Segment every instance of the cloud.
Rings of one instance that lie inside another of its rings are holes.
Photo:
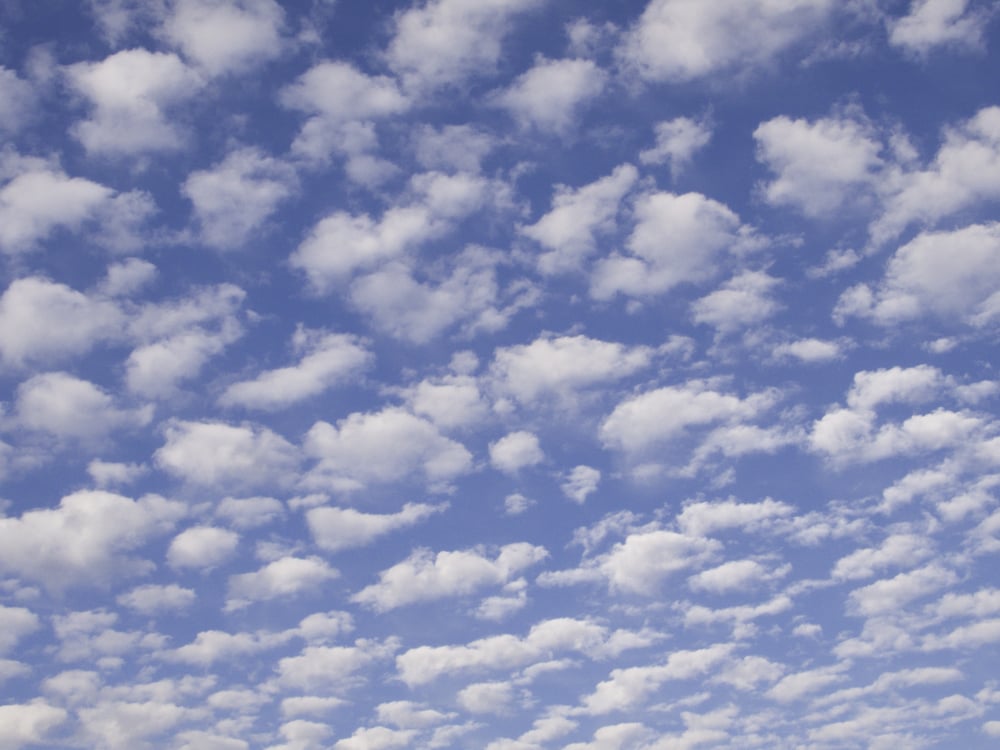
[[[491,443],[489,447],[490,461],[493,467],[505,473],[516,475],[523,468],[537,465],[543,461],[545,457],[536,435],[523,430],[510,433],[495,442]]]
[[[415,130],[414,141],[414,154],[417,161],[424,169],[472,173],[477,173],[481,171],[483,159],[499,144],[493,136],[470,125],[446,125],[438,129],[427,124]]]
[[[281,34],[284,14],[280,5],[272,0],[176,0],[162,27],[163,36],[208,75],[213,76],[245,72],[279,56],[285,47]]]
[[[223,160],[209,169],[192,172],[182,185],[182,192],[192,202],[199,227],[201,241],[210,247],[222,250],[237,249],[260,236],[262,227],[283,201],[292,196],[297,186],[297,179],[293,168],[284,162],[264,154],[258,148],[246,147],[231,151]]]
[[[756,531],[765,528],[775,520],[792,516],[795,510],[794,506],[768,498],[758,503],[743,503],[733,500],[710,502],[693,502],[685,504],[683,509],[677,517],[677,524],[684,533],[700,537],[731,529],[738,529],[744,533]]]
[[[490,373],[500,393],[508,393],[524,404],[530,404],[551,396],[568,400],[574,392],[589,387],[622,379],[646,367],[651,363],[653,351],[645,346],[632,347],[579,335],[555,337],[543,335],[531,343],[496,349]]]
[[[192,97],[204,85],[201,77],[182,62],[176,55],[137,48],[116,53],[99,62],[84,62],[73,64],[66,69],[70,85],[90,102],[92,109],[91,118],[76,123],[70,130],[89,153],[113,156],[137,156],[148,153],[177,150],[184,145],[185,133],[168,114],[171,107]]]
[[[846,204],[856,203],[871,188],[884,164],[880,154],[882,147],[871,126],[861,118],[848,114],[810,121],[779,116],[760,124],[754,132],[758,159],[776,175],[772,181],[762,186],[766,200],[774,206],[790,206],[810,217],[831,217]]]
[[[606,582],[611,590],[623,593],[650,596],[657,595],[664,580],[676,572],[701,565],[713,559],[721,549],[721,544],[715,540],[659,529],[629,533],[623,542],[618,543],[609,551],[592,558],[586,558],[578,568],[559,571],[546,571],[539,576],[538,583],[543,586],[563,586],[595,582]]]
[[[488,417],[488,406],[483,397],[476,377],[465,374],[457,374],[425,379],[414,385],[404,389],[403,394],[410,409],[417,415],[428,419],[443,430],[468,427],[483,423]]]
[[[760,584],[779,578],[788,572],[787,568],[773,571],[755,560],[734,560],[701,572],[688,579],[688,585],[692,590],[720,594],[749,590]]]
[[[576,189],[557,185],[550,211],[533,224],[519,228],[521,233],[540,244],[546,250],[537,260],[539,270],[544,274],[555,274],[582,270],[582,262],[596,251],[597,237],[611,232],[615,228],[622,201],[638,180],[638,171],[633,165],[624,164],[617,167],[610,175]]]
[[[374,514],[361,512],[351,508],[325,507],[314,508],[308,511],[306,516],[309,529],[316,544],[327,552],[335,552],[340,550],[367,546],[377,539],[394,531],[411,527],[438,513],[445,511],[449,507],[445,504],[432,505],[417,503],[407,503],[399,512],[390,514]]]
[[[190,608],[196,600],[197,595],[194,590],[182,587],[176,584],[146,584],[135,588],[126,593],[119,595],[116,601],[123,606],[145,616],[150,617],[162,614],[179,613]]]
[[[167,560],[171,567],[178,569],[184,568],[209,569],[213,568],[232,556],[239,542],[239,535],[233,531],[206,526],[199,526],[186,529],[173,539],[167,551]]]
[[[28,122],[34,113],[36,106],[36,94],[30,82],[20,79],[16,72],[0,66],[0,131],[12,134],[22,129]]]
[[[227,387],[218,400],[221,405],[230,407],[239,406],[244,408],[270,411],[285,408],[303,400],[316,396],[337,385],[349,381],[371,366],[373,358],[364,341],[354,336],[345,334],[331,334],[299,328],[293,338],[293,347],[301,356],[297,364],[262,372],[253,379],[235,383]]]
[[[0,568],[28,580],[38,582],[49,590],[58,591],[74,585],[101,585],[115,577],[142,575],[152,569],[152,563],[130,554],[141,548],[148,540],[168,532],[187,511],[183,504],[151,494],[136,500],[108,492],[84,490],[65,496],[56,508],[30,510],[17,517],[0,518]]]
[[[726,206],[699,193],[676,194],[660,192],[644,195],[635,202],[636,225],[626,243],[630,255],[612,254],[597,264],[591,279],[591,295],[600,300],[610,299],[620,292],[631,297],[661,294],[681,284],[705,281],[718,274],[721,256],[742,246],[740,218]]]
[[[8,653],[21,639],[39,629],[41,625],[38,616],[26,608],[20,607],[10,607],[0,604],[0,654]]]
[[[70,718],[68,712],[62,708],[50,705],[42,701],[25,704],[12,703],[0,707],[0,746],[14,750],[31,745],[45,744],[50,740],[53,732]]]
[[[257,571],[229,576],[225,611],[239,610],[255,602],[291,597],[316,589],[325,582],[339,576],[338,572],[318,557],[300,558],[287,556],[266,564]]]
[[[442,435],[433,424],[398,408],[389,407],[378,412],[355,413],[333,425],[326,422],[316,422],[306,435],[304,446],[305,453],[319,462],[304,479],[307,485],[345,490],[359,489],[371,483],[395,482],[418,474],[431,484],[446,483],[472,469],[472,456],[461,444]]]
[[[908,14],[900,18],[888,20],[889,43],[909,53],[923,57],[940,47],[948,47],[965,51],[982,49],[983,32],[989,20],[989,11],[986,6],[978,8],[967,0],[913,0]]]
[[[226,520],[233,526],[240,529],[248,529],[266,526],[285,515],[285,506],[279,499],[268,497],[258,497],[242,498],[226,497],[216,506],[215,516]]]
[[[933,316],[948,319],[957,319],[973,326],[985,326],[1000,318],[1000,296],[996,291],[1000,282],[1000,270],[994,260],[1000,250],[1000,224],[974,224],[960,229],[921,233],[898,249],[889,261],[884,278],[874,287],[864,284],[850,288],[841,295],[834,312],[835,319],[840,320],[850,316],[869,318],[879,325],[887,326]]]
[[[710,76],[717,73],[751,69],[767,64],[785,50],[810,35],[821,26],[833,4],[827,0],[783,0],[779,2],[764,0],[722,0],[710,3],[701,3],[694,0],[652,0],[628,34],[618,52],[623,61],[649,82],[682,82]]]
[[[584,465],[578,465],[567,473],[560,487],[564,495],[578,504],[584,503],[587,497],[597,491],[601,476],[600,470]]]
[[[165,427],[166,442],[153,454],[156,464],[169,473],[187,482],[204,485],[280,485],[288,482],[299,461],[298,453],[294,446],[269,429],[250,425],[235,426],[220,422],[194,422],[179,420],[170,420]]]
[[[674,180],[688,167],[696,153],[708,145],[713,134],[713,126],[706,118],[698,121],[688,117],[678,117],[657,123],[655,127],[656,142],[653,148],[644,150],[639,155],[640,162],[645,165],[656,165],[667,164]]]
[[[277,666],[277,682],[281,685],[305,691],[314,691],[322,695],[342,692],[357,682],[356,673],[373,662],[390,657],[398,648],[398,643],[394,638],[382,642],[370,640],[359,640],[352,646],[306,646],[299,655],[281,659]]]
[[[34,376],[17,387],[16,417],[20,425],[29,430],[44,432],[59,438],[83,441],[99,439],[118,429],[138,428],[147,425],[152,419],[152,408],[122,409],[116,407],[112,396],[88,381],[82,380],[63,372],[52,372]]]
[[[592,61],[583,59],[548,60],[539,58],[531,69],[520,76],[506,89],[496,95],[496,103],[508,110],[521,126],[555,134],[565,134],[579,122],[581,112],[588,102],[599,96],[606,84],[607,74]]]
[[[352,596],[352,600],[381,612],[412,604],[436,600],[442,598],[469,595],[486,586],[506,584],[514,575],[546,558],[549,554],[544,548],[524,543],[514,543],[501,547],[493,560],[475,550],[443,551],[435,554],[428,550],[419,550],[402,562],[380,573],[378,583],[369,586]]]
[[[13,254],[33,250],[59,230],[78,231],[86,224],[97,217],[101,209],[108,205],[115,193],[112,189],[82,177],[69,177],[55,164],[34,159],[34,163],[23,164],[13,175],[4,175],[3,185],[0,189],[0,250]]]
[[[431,0],[425,4],[398,13],[395,18],[394,35],[386,52],[387,63],[402,79],[407,89],[420,92],[461,84],[465,79],[478,75],[487,75],[493,72],[501,58],[502,42],[509,30],[515,17],[540,5],[541,0]],[[449,39],[449,44],[441,45],[440,39]]]
[[[744,271],[727,281],[718,289],[692,303],[692,316],[695,322],[712,325],[721,333],[729,333],[764,321],[773,316],[780,308],[779,303],[774,300],[771,294],[772,290],[779,285],[780,281],[764,272],[754,271]]]
[[[836,342],[812,338],[807,338],[776,345],[772,351],[772,355],[777,359],[782,359],[790,357],[805,363],[818,363],[840,358],[842,354],[841,345]]]
[[[85,353],[100,342],[120,336],[124,320],[123,314],[113,302],[97,297],[92,297],[64,285],[39,277],[28,277],[12,282],[0,299],[0,355],[7,366],[16,366],[54,361]]]

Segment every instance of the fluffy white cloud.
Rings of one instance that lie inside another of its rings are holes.
[[[284,162],[264,154],[258,148],[241,148],[230,152],[223,160],[209,169],[192,172],[182,185],[182,192],[192,202],[200,230],[200,239],[208,246],[223,250],[239,248],[258,235],[261,229],[280,204],[294,193],[298,181],[293,168]]]
[[[931,316],[961,320],[972,325],[984,325],[1000,319],[1000,264],[995,263],[1000,250],[1000,224],[976,224],[955,230],[922,233],[898,249],[890,260],[883,280],[874,288],[864,285],[855,286],[844,292],[837,304],[834,317],[841,320],[850,315],[870,318],[879,324],[887,326]]]
[[[0,190],[0,250],[11,254],[31,250],[58,230],[77,231],[89,221],[96,218],[100,210],[108,205],[115,193],[109,188],[87,179],[68,176],[56,165],[38,161],[11,176],[0,173],[0,178],[6,177]]]
[[[218,565],[233,555],[239,541],[239,535],[230,530],[206,526],[187,528],[173,539],[167,551],[167,559],[172,568],[184,568],[209,569]]]
[[[163,398],[174,395],[180,383],[195,377],[209,360],[242,336],[243,329],[234,318],[223,319],[218,330],[190,329],[134,349],[126,360],[126,386],[134,393],[150,398]]]
[[[476,173],[480,171],[482,160],[496,147],[497,143],[494,137],[469,125],[447,125],[438,130],[426,124],[417,130],[414,139],[415,158],[422,167],[432,170],[447,170],[459,172]]]
[[[706,648],[694,650],[679,650],[671,653],[663,664],[612,670],[608,679],[598,684],[592,693],[583,698],[583,711],[592,715],[601,715],[617,711],[632,709],[640,705],[652,694],[659,690],[662,685],[670,681],[690,679],[707,673],[728,658],[733,649],[732,644],[717,644]]]
[[[629,163],[617,167],[610,175],[576,189],[558,185],[552,201],[552,209],[533,224],[522,227],[520,231],[547,249],[538,259],[539,270],[545,275],[580,270],[582,261],[595,252],[597,237],[614,229],[622,201],[638,180],[638,170]]]
[[[911,602],[957,582],[958,578],[954,572],[935,563],[923,567],[899,574],[892,578],[880,580],[851,592],[849,599],[851,608],[860,614],[870,616],[897,612]]]
[[[1000,198],[1000,106],[984,107],[968,120],[944,129],[944,142],[930,165],[924,169],[898,169],[885,179],[881,189],[885,196],[884,212],[873,223],[870,230],[874,244],[881,244],[896,237],[910,224],[932,225],[965,209]]]
[[[337,577],[339,573],[318,557],[302,558],[287,556],[266,564],[257,571],[230,576],[225,610],[229,611],[241,609],[254,602],[290,597],[315,589],[325,582]]]
[[[100,62],[81,62],[67,67],[67,73],[71,86],[89,100],[93,110],[91,118],[74,124],[72,132],[89,153],[119,156],[135,156],[150,152],[176,150],[184,144],[183,130],[167,115],[168,108],[192,97],[204,83],[199,75],[189,68],[175,55],[137,48],[116,53]]]
[[[194,590],[182,587],[176,584],[159,585],[155,584],[147,584],[135,588],[117,597],[117,601],[120,605],[146,616],[154,616],[160,614],[181,612],[189,608],[195,601],[197,596]]]
[[[712,325],[722,334],[759,323],[773,316],[778,310],[780,306],[771,295],[772,290],[779,285],[780,281],[764,272],[746,271],[728,280],[718,289],[692,303],[692,315],[695,322]]]
[[[63,285],[38,277],[29,277],[13,281],[0,298],[0,355],[7,366],[17,366],[66,358],[85,353],[99,342],[115,338],[122,334],[124,315],[113,302],[97,297],[92,297]]]
[[[380,726],[364,728],[357,728],[351,737],[340,740],[333,746],[333,750],[390,750],[409,746],[416,733],[414,730],[395,730]]]
[[[457,702],[465,710],[474,714],[504,714],[510,712],[515,696],[514,686],[509,682],[482,682],[471,684],[460,690],[456,695]]]
[[[700,537],[731,529],[739,529],[744,532],[751,532],[764,528],[775,519],[787,518],[793,514],[795,509],[789,504],[768,498],[758,503],[741,503],[732,499],[714,502],[697,502],[687,503],[677,518],[678,527],[687,534]]]
[[[746,69],[765,64],[787,48],[815,31],[834,4],[827,0],[722,0],[706,3],[695,0],[652,0],[626,38],[619,52],[625,62],[636,69],[641,77],[650,81],[686,81],[738,68]]]
[[[542,462],[545,457],[536,435],[523,430],[513,432],[490,444],[489,449],[490,461],[494,468],[509,474],[516,474],[523,468],[536,465]]]
[[[326,695],[342,691],[356,680],[355,674],[373,662],[389,657],[399,648],[395,638],[382,642],[367,640],[359,640],[352,646],[306,646],[298,656],[282,658],[277,665],[277,680],[281,685]]]
[[[283,408],[321,393],[337,384],[350,380],[371,365],[373,358],[362,340],[350,335],[312,332],[299,328],[293,338],[293,347],[301,356],[296,364],[263,372],[252,379],[229,385],[218,401],[224,406],[240,406],[253,409],[272,410]]]
[[[374,514],[361,512],[351,508],[325,507],[313,508],[307,512],[306,517],[310,531],[316,544],[323,549],[329,552],[358,547],[364,547],[383,535],[415,525],[436,513],[443,512],[448,506],[443,504],[435,505],[416,503],[407,503],[398,513],[384,514]]]
[[[467,595],[487,586],[504,584],[521,571],[548,557],[545,548],[524,543],[513,543],[500,548],[495,558],[490,559],[477,550],[443,551],[435,554],[428,550],[419,550],[402,562],[380,573],[378,583],[370,585],[353,596],[352,600],[381,612],[402,606],[444,598]]]
[[[52,732],[65,723],[70,716],[65,709],[50,705],[42,701],[24,704],[11,703],[0,707],[0,747],[16,750],[33,745],[42,745],[50,742]]]
[[[150,562],[129,555],[152,538],[167,532],[188,511],[183,504],[152,495],[135,500],[103,491],[80,491],[64,497],[56,508],[30,510],[17,517],[0,518],[0,568],[28,580],[37,581],[50,590],[61,590],[70,585],[102,583],[112,577],[140,575],[154,567]]]
[[[645,195],[638,200],[635,207],[636,225],[626,244],[631,255],[613,254],[597,264],[591,279],[591,294],[598,299],[610,299],[620,292],[630,296],[643,296],[661,294],[681,284],[704,281],[718,274],[720,257],[726,252],[739,250],[744,244],[739,217],[727,207],[698,193],[676,194],[659,192]]]
[[[56,372],[36,375],[17,387],[16,417],[20,425],[29,430],[45,432],[57,437],[81,440],[100,438],[117,429],[139,427],[148,424],[152,417],[152,409],[147,407],[130,410],[116,408],[111,396],[90,382],[76,378],[66,373]]]
[[[250,529],[268,525],[285,514],[285,506],[279,499],[268,497],[257,497],[241,498],[227,497],[222,500],[216,508],[215,513],[216,517],[224,519],[237,528],[242,529]]]
[[[982,45],[984,29],[988,22],[988,10],[986,6],[978,7],[966,0],[913,0],[908,15],[888,21],[889,43],[915,55],[924,56],[938,47],[977,49]]]
[[[424,380],[404,390],[404,396],[411,410],[417,415],[425,417],[442,429],[466,427],[482,423],[487,419],[489,411],[480,389],[477,377],[465,374],[457,374]]]
[[[688,166],[696,153],[707,146],[712,136],[712,127],[710,122],[704,119],[699,121],[686,117],[678,117],[673,119],[657,123],[655,127],[656,143],[654,147],[640,152],[639,157],[640,162],[647,165],[657,165],[666,163],[669,167],[672,177],[676,179]]]
[[[434,425],[401,409],[391,407],[375,413],[356,413],[338,422],[337,426],[318,421],[308,432],[304,446],[306,454],[319,461],[304,480],[310,486],[349,490],[361,488],[370,483],[398,481],[413,475],[421,475],[430,483],[445,483],[469,471],[472,465],[472,456],[461,444],[442,435]]]
[[[872,576],[878,570],[889,567],[909,567],[921,562],[933,554],[933,546],[926,537],[912,534],[893,534],[885,538],[879,547],[859,549],[839,559],[833,568],[832,577],[838,579],[860,579]]]
[[[690,381],[680,386],[669,386],[649,391],[622,401],[606,419],[600,429],[601,440],[606,445],[634,455],[641,455],[651,447],[684,436],[688,430],[720,422],[740,422],[754,418],[774,403],[775,394],[766,392],[752,394],[744,398],[714,390],[709,383],[702,381]]]
[[[432,646],[419,646],[408,650],[395,659],[400,678],[411,687],[426,684],[444,675],[473,671],[511,669],[549,659],[554,652],[565,651],[576,652],[591,658],[602,658],[619,654],[628,649],[648,646],[657,639],[644,632],[612,631],[592,621],[567,618],[557,618],[539,622],[523,637],[506,634],[491,636],[460,645]]]
[[[508,110],[522,127],[531,127],[558,134],[566,133],[578,122],[580,113],[588,102],[601,94],[608,75],[590,60],[578,59],[548,60],[542,58],[537,60],[534,66],[513,82],[511,86],[496,96],[497,103]]]
[[[774,180],[764,185],[764,196],[773,205],[794,207],[811,217],[825,217],[831,215],[849,201],[855,201],[876,179],[883,164],[879,154],[882,148],[870,125],[860,119],[850,116],[822,118],[812,122],[782,115],[761,124],[754,132],[758,157],[776,176]]]
[[[24,637],[39,629],[40,623],[38,616],[28,609],[21,607],[11,607],[0,605],[0,655],[8,652]]]
[[[585,560],[578,568],[559,571],[548,571],[539,576],[538,583],[545,586],[562,586],[593,582],[607,582],[611,590],[647,596],[656,596],[665,578],[679,571],[704,564],[715,557],[722,546],[718,541],[660,529],[630,533],[624,541],[617,544],[608,552]]]
[[[782,359],[790,357],[806,363],[816,363],[837,359],[842,356],[841,346],[836,342],[812,338],[807,338],[777,345],[772,351],[772,355],[777,359]]]
[[[290,480],[290,474],[299,463],[298,451],[292,445],[269,429],[249,425],[235,426],[219,422],[190,422],[172,419],[165,428],[166,443],[153,454],[157,465],[173,475],[193,484],[216,485],[284,484]]]
[[[502,393],[508,393],[523,403],[529,404],[551,396],[566,399],[572,398],[573,393],[586,387],[614,381],[628,376],[648,366],[652,359],[653,351],[647,347],[628,347],[622,344],[577,335],[559,337],[543,336],[530,343],[497,349],[490,369],[491,375]]]
[[[36,103],[36,95],[30,83],[18,77],[16,72],[0,66],[0,132],[14,133],[21,129],[33,114]]]
[[[578,465],[568,472],[560,486],[561,490],[565,496],[580,504],[584,503],[587,497],[597,491],[601,476],[600,470],[586,465]]]
[[[696,591],[706,591],[711,593],[720,594],[736,591],[745,591],[761,583],[769,581],[782,574],[782,571],[772,571],[760,563],[754,560],[738,560],[726,562],[719,566],[701,572],[688,579],[688,586]],[[785,568],[784,573],[789,572]]]
[[[244,72],[278,56],[284,47],[281,35],[284,14],[280,5],[273,0],[176,0],[162,27],[163,36],[208,75]]]
[[[500,60],[502,42],[516,16],[541,4],[540,0],[432,0],[399,13],[395,19],[395,33],[386,54],[390,67],[401,76],[408,90],[423,91],[460,83],[469,76],[491,73]],[[448,39],[448,44],[442,44],[441,39]]]

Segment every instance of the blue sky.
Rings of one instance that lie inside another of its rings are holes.
[[[0,8],[0,379],[0,748],[239,750],[826,748],[994,747],[1000,737],[999,434],[996,346],[1000,313],[1000,92],[997,81],[997,3],[983,0],[627,0],[430,0],[413,4],[348,0],[7,0]]]

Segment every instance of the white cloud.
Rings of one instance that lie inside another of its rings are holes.
[[[158,269],[153,263],[137,258],[128,258],[122,261],[109,265],[105,278],[99,287],[101,292],[109,297],[130,296],[150,284],[158,276]]]
[[[230,530],[206,526],[198,526],[184,530],[173,539],[167,551],[167,562],[175,569],[183,568],[212,569],[233,555],[239,542],[239,535]]]
[[[463,645],[423,646],[413,647],[397,657],[396,664],[400,678],[410,687],[426,684],[444,675],[466,672],[515,668],[549,659],[554,652],[565,651],[575,652],[594,658],[613,656],[631,648],[641,648],[656,640],[647,634],[624,631],[609,632],[607,628],[591,621],[566,618],[557,618],[536,623],[525,637],[504,634],[486,637]]]
[[[869,410],[881,405],[895,403],[915,403],[926,402],[943,393],[948,384],[940,370],[929,365],[919,365],[906,368],[897,366],[878,370],[855,372],[852,385],[847,395],[847,403],[852,409]]]
[[[887,176],[881,189],[885,196],[884,213],[873,222],[870,230],[874,244],[881,244],[896,237],[910,224],[932,225],[942,219],[987,201],[995,201],[1000,194],[1000,107],[984,107],[968,120],[944,129],[944,142],[930,165],[924,169],[899,169]]]
[[[539,58],[533,67],[518,78],[505,90],[496,95],[496,102],[508,110],[522,127],[531,127],[556,134],[566,134],[579,120],[581,111],[589,101],[600,95],[606,83],[607,74],[592,61],[583,59],[548,60]]]
[[[417,129],[414,139],[415,158],[422,167],[432,170],[449,170],[457,172],[477,173],[481,171],[482,160],[498,145],[494,137],[469,125],[447,125],[438,130],[428,124]]]
[[[779,303],[774,300],[771,294],[772,290],[779,285],[780,281],[764,272],[745,271],[725,282],[719,289],[691,303],[692,315],[695,322],[712,325],[721,333],[727,333],[762,322],[771,317],[780,309]]]
[[[176,584],[159,585],[155,584],[147,584],[135,588],[117,597],[117,602],[123,606],[145,616],[154,616],[160,614],[177,613],[186,610],[192,606],[196,600],[197,596],[194,590],[182,587]]]
[[[0,707],[0,746],[14,750],[33,745],[43,745],[50,741],[53,732],[67,721],[69,715],[66,710],[41,701],[24,704],[11,703]]]
[[[851,592],[849,599],[851,609],[860,614],[870,616],[898,612],[910,602],[928,595],[942,588],[955,584],[959,579],[953,571],[933,563],[924,567],[899,574],[890,579],[883,579]]]
[[[307,433],[304,446],[305,453],[319,461],[305,479],[306,484],[317,487],[331,487],[335,489],[358,489],[370,483],[398,481],[414,475],[421,475],[430,483],[446,483],[472,469],[472,456],[461,444],[442,435],[434,425],[401,409],[389,407],[379,412],[353,414],[334,425],[318,421]]]
[[[776,519],[786,518],[792,515],[795,509],[788,504],[768,498],[758,503],[743,503],[733,500],[710,502],[697,502],[687,503],[677,518],[678,527],[687,534],[700,537],[731,529],[739,529],[745,533],[765,528]]]
[[[325,696],[342,691],[356,681],[355,673],[375,661],[390,657],[398,649],[398,643],[394,638],[383,642],[368,640],[359,640],[352,646],[306,646],[298,656],[282,658],[277,665],[277,680],[282,685]]]
[[[811,122],[782,115],[760,124],[754,132],[758,158],[776,175],[775,179],[763,186],[765,199],[774,206],[793,206],[809,217],[830,217],[845,205],[859,200],[877,179],[883,162],[879,155],[882,148],[870,125],[862,119],[848,115],[823,118]]]
[[[108,462],[97,459],[88,462],[87,472],[94,481],[96,485],[103,488],[112,485],[129,484],[144,474],[148,470],[146,466],[139,464],[129,464],[118,462]]]
[[[418,524],[433,515],[444,511],[448,506],[444,504],[434,505],[415,503],[407,503],[399,512],[388,514],[374,514],[361,512],[351,508],[325,507],[313,508],[306,513],[309,529],[317,546],[329,552],[367,546],[383,535]]]
[[[657,123],[655,127],[656,143],[654,147],[640,152],[639,159],[642,164],[649,165],[667,164],[675,180],[689,165],[696,153],[707,146],[712,136],[713,127],[707,119],[697,121],[687,117],[678,117],[673,119]]]
[[[681,284],[705,281],[717,275],[722,254],[737,250],[744,244],[739,217],[727,207],[698,193],[679,195],[661,192],[646,194],[635,203],[636,226],[625,244],[632,255],[613,254],[598,263],[591,277],[591,294],[598,299],[609,299],[620,293],[632,296],[645,296],[663,293]]]
[[[68,66],[67,72],[71,86],[89,100],[93,110],[91,118],[76,123],[71,131],[89,153],[117,156],[136,156],[149,152],[177,150],[184,144],[184,132],[166,113],[169,108],[192,97],[203,85],[202,79],[174,54],[148,51],[138,48],[116,53],[97,63],[83,62]]]
[[[233,526],[240,529],[250,529],[267,525],[282,517],[285,513],[285,506],[279,499],[268,497],[256,497],[242,498],[226,497],[216,506],[215,516],[226,520]]]
[[[79,231],[87,222],[96,218],[102,208],[108,205],[115,193],[109,188],[87,179],[68,176],[56,165],[40,161],[8,178],[0,189],[0,250],[11,254],[32,250],[58,230]]]
[[[216,485],[284,484],[290,480],[290,474],[298,465],[299,457],[295,447],[269,429],[250,425],[235,426],[219,422],[190,422],[172,419],[165,428],[166,442],[154,455],[155,463],[169,473],[193,484]]]
[[[457,702],[465,710],[474,714],[504,714],[510,712],[515,696],[514,686],[509,682],[482,682],[471,684],[460,690],[456,695]]]
[[[29,277],[13,281],[0,298],[0,355],[9,367],[61,359],[85,353],[100,342],[120,336],[124,320],[122,312],[113,302],[97,297],[92,297],[61,284],[52,282],[40,277]]]
[[[988,22],[988,11],[985,5],[980,9],[970,5],[969,0],[913,0],[906,16],[888,21],[889,43],[915,55],[925,56],[938,47],[978,50],[982,47],[984,29]]]
[[[372,364],[373,358],[364,341],[348,334],[327,334],[299,328],[293,338],[293,347],[301,356],[297,364],[262,372],[252,379],[231,384],[218,399],[222,406],[241,406],[245,408],[265,410],[277,410],[317,395],[334,386],[351,380]]]
[[[337,577],[339,573],[319,557],[299,558],[289,556],[278,559],[265,565],[257,571],[230,576],[225,610],[229,611],[241,609],[254,602],[290,597],[315,589],[325,582]]]
[[[239,248],[260,235],[261,229],[281,203],[291,197],[297,187],[297,179],[293,168],[284,162],[266,155],[256,148],[248,147],[233,150],[220,162],[208,169],[192,172],[183,183],[182,192],[192,202],[199,225],[201,241],[213,248],[226,250]]]
[[[622,344],[577,335],[559,337],[543,336],[530,343],[497,349],[490,370],[499,391],[510,394],[526,405],[551,396],[566,400],[572,398],[574,392],[587,387],[622,379],[649,365],[654,351],[647,347],[629,347]]]
[[[454,717],[454,713],[444,713],[410,701],[392,701],[379,704],[376,708],[376,714],[380,722],[391,724],[403,729],[424,728],[435,725]]]
[[[416,91],[431,90],[450,85],[457,85],[467,78],[493,72],[501,57],[501,46],[515,16],[540,5],[540,0],[430,0],[424,4],[398,13],[395,18],[395,33],[386,54],[390,67],[401,76],[407,88]],[[448,44],[441,44],[441,39],[448,39]]]
[[[910,567],[933,555],[933,546],[927,538],[912,534],[894,534],[885,538],[879,547],[859,549],[839,559],[834,566],[832,576],[837,579],[860,579],[872,576],[876,571],[889,567]]]
[[[921,233],[897,250],[889,262],[884,278],[874,289],[866,285],[852,287],[841,296],[834,313],[836,320],[852,315],[870,318],[880,325],[887,326],[931,316],[961,320],[972,325],[985,325],[1000,319],[1000,264],[994,262],[1000,250],[1000,224],[975,224],[960,229]]]
[[[342,211],[334,212],[318,222],[290,258],[292,267],[304,271],[312,287],[318,292],[327,292],[359,271],[372,269],[388,261],[399,259],[428,241],[442,236],[451,231],[455,223],[479,209],[491,198],[501,204],[503,187],[479,176],[464,174],[424,173],[411,178],[408,198],[385,211],[378,221],[367,214],[352,214]]]
[[[458,374],[426,379],[403,390],[403,395],[414,414],[427,418],[441,429],[462,428],[484,423],[488,419],[489,409],[482,395],[477,378],[467,374]]]
[[[560,488],[564,495],[579,504],[583,504],[588,496],[596,492],[601,478],[601,473],[598,469],[584,465],[578,465],[568,472],[560,486]]]
[[[280,55],[284,46],[281,36],[284,15],[281,6],[273,0],[176,0],[161,29],[166,39],[180,49],[183,54],[209,75],[215,76],[230,73],[244,72]]]
[[[597,250],[597,236],[614,230],[622,201],[638,180],[638,170],[630,164],[619,165],[610,175],[573,190],[566,186],[557,186],[550,211],[533,224],[521,227],[520,231],[547,249],[537,260],[539,269],[544,275],[580,270],[583,261]]]
[[[841,346],[836,342],[812,338],[805,338],[775,346],[771,355],[778,359],[790,357],[806,363],[818,363],[840,358],[842,355]]]
[[[136,428],[148,424],[152,417],[152,409],[148,407],[129,410],[116,408],[112,397],[89,381],[81,380],[63,372],[54,372],[34,376],[20,385],[17,392],[16,417],[20,425],[29,430],[45,432],[57,437],[83,441],[98,439],[119,428]]]
[[[767,696],[781,703],[789,703],[810,694],[821,690],[827,686],[845,679],[846,664],[833,664],[835,665],[799,672],[785,676],[766,693]]]
[[[605,445],[633,455],[640,455],[652,447],[683,436],[688,430],[720,422],[739,422],[754,418],[772,405],[776,395],[764,392],[753,394],[744,398],[714,390],[711,385],[702,381],[690,381],[680,386],[668,386],[627,398],[618,405],[600,427],[600,438]]]
[[[233,318],[225,318],[216,331],[193,328],[136,348],[130,354],[125,363],[126,373],[126,385],[130,391],[148,398],[164,398],[174,395],[180,382],[196,377],[208,361],[242,336],[243,332],[242,326]]]
[[[767,63],[786,49],[818,29],[833,4],[828,0],[716,0],[708,4],[694,0],[652,0],[626,38],[619,52],[624,61],[648,81],[686,81],[736,69],[750,69]]]
[[[545,457],[544,453],[541,449],[537,436],[530,432],[521,430],[513,432],[490,444],[489,449],[490,461],[493,467],[505,473],[516,475],[522,468],[534,466],[542,462]]]
[[[24,637],[34,632],[40,628],[40,621],[36,614],[23,607],[10,607],[0,604],[0,655],[8,652]]]
[[[733,649],[732,644],[716,644],[706,648],[694,650],[679,650],[670,654],[664,664],[612,670],[609,678],[596,686],[593,692],[583,698],[582,712],[592,715],[601,715],[613,712],[632,709],[642,704],[652,694],[658,691],[662,685],[670,681],[690,679],[708,673],[727,658]]]
[[[734,560],[701,572],[688,579],[688,586],[696,591],[706,591],[711,593],[720,594],[736,591],[745,591],[761,583],[769,581],[781,575],[781,571],[773,571],[755,560]]]
[[[524,543],[513,543],[500,548],[492,560],[475,550],[443,551],[435,554],[428,550],[419,550],[402,562],[380,573],[378,583],[370,585],[352,597],[352,601],[371,607],[377,611],[384,612],[401,606],[443,598],[467,595],[487,586],[504,584],[521,571],[547,557],[548,553],[544,548]]]
[[[62,498],[58,507],[25,511],[20,517],[0,518],[0,568],[56,591],[71,585],[100,583],[118,576],[142,575],[153,567],[151,562],[129,555],[154,537],[166,533],[187,511],[183,504],[152,495],[135,500],[103,491],[79,491]]]

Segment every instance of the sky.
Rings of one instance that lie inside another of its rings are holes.
[[[0,749],[193,750],[583,750],[993,748],[1000,742],[1000,382],[996,361],[1000,316],[1000,3],[988,0],[65,0],[1,0],[0,26]]]

